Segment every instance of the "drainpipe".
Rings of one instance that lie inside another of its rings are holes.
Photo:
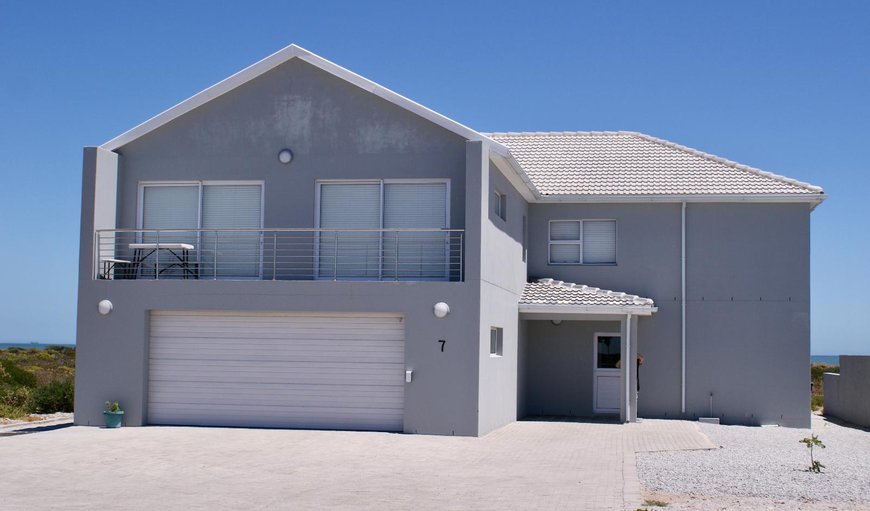
[[[622,356],[623,364],[625,371],[625,422],[630,422],[631,413],[630,404],[630,391],[631,387],[630,382],[631,364],[631,348],[630,344],[631,336],[631,330],[632,314],[626,314],[626,326],[625,333],[626,337],[625,348],[625,352]]]
[[[681,413],[685,414],[686,410],[686,201],[681,202]]]

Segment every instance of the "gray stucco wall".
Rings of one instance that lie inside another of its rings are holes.
[[[810,419],[807,373],[809,359],[809,207],[804,204],[716,204],[690,203],[687,207],[687,286],[686,415],[681,414],[680,339],[680,204],[531,204],[529,277],[550,277],[654,298],[659,312],[638,322],[638,351],[645,357],[638,408],[641,417],[696,417],[709,415],[709,393],[714,393],[714,414],[725,422],[754,424],[771,423],[807,428]],[[600,266],[560,266],[547,263],[548,221],[552,219],[596,219],[617,219],[617,265]]]
[[[840,366],[839,374],[825,373],[824,378],[824,415],[832,416],[863,427],[870,427],[870,356],[844,356],[839,356]]]
[[[449,178],[451,182],[451,226],[465,228],[466,208],[480,209],[480,183],[488,174],[488,166],[466,167],[466,143],[462,138],[295,59],[151,133],[119,149],[117,226],[136,227],[137,189],[140,182],[166,180],[263,180],[265,184],[265,227],[314,227],[315,179],[416,178]],[[173,309],[251,311],[389,312],[404,315],[406,326],[405,367],[414,370],[414,381],[406,385],[405,431],[413,433],[478,435],[478,371],[480,308],[480,256],[466,260],[467,282],[440,283],[255,281],[100,281],[91,279],[95,199],[94,194],[98,149],[85,149],[77,337],[76,424],[101,424],[103,402],[118,399],[124,406],[127,425],[142,425],[147,416],[148,311]],[[467,229],[467,248],[480,254],[480,214]],[[440,321],[431,314],[433,304],[445,300],[453,312]],[[287,146],[294,151],[294,163],[284,166],[277,161],[277,152]],[[116,309],[108,316],[99,316],[96,303],[109,298]],[[475,194],[465,195],[466,171],[479,183]],[[448,341],[442,353],[440,339]]]
[[[525,200],[494,165],[489,164],[486,173],[486,184],[482,187],[486,193],[481,203],[482,227],[482,247],[480,293],[481,314],[480,318],[479,391],[479,426],[481,435],[517,419],[517,383],[519,336],[518,302],[526,280],[526,263],[523,259],[523,219],[528,213],[528,206]],[[503,327],[503,353],[501,357],[490,356],[490,327]],[[492,200],[495,189],[506,195],[507,202],[506,221],[496,215]]]

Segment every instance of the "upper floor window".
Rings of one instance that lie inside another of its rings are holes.
[[[495,190],[492,197],[493,211],[495,215],[506,221],[507,211],[507,198],[505,194],[497,190]]]
[[[549,264],[575,265],[584,264],[616,264],[616,220],[552,220],[549,226]]]

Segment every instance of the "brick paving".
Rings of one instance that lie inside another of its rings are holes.
[[[471,438],[353,432],[164,427],[124,428],[117,430],[77,427],[0,438],[0,459],[4,460],[0,481],[3,509],[80,509],[101,507],[119,509],[442,509],[546,509],[633,510],[640,505],[640,488],[636,473],[635,452],[713,447],[694,423],[679,421],[648,421],[625,425],[598,422],[514,422],[481,438]]]

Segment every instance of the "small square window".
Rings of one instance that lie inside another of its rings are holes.
[[[490,331],[490,355],[499,357],[503,355],[503,329],[499,327],[492,327]]]
[[[495,215],[506,221],[507,205],[507,199],[505,194],[495,189],[493,196],[493,211]]]

